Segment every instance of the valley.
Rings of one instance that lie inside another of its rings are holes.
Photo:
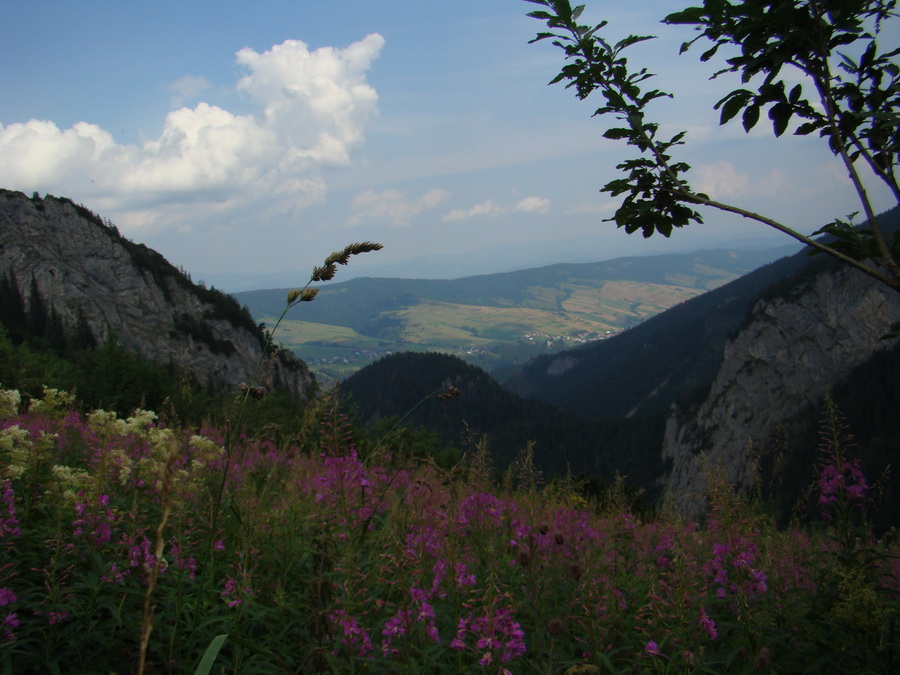
[[[623,258],[599,263],[563,264],[521,271],[450,280],[356,279],[323,287],[317,300],[294,310],[279,325],[276,341],[303,359],[323,384],[343,379],[382,356],[403,351],[438,352],[454,355],[490,371],[520,364],[542,354],[553,353],[616,335],[674,306],[720,286],[784,254],[785,248],[766,251],[700,251],[695,253]],[[283,307],[285,289],[234,294],[260,323],[273,327]]]

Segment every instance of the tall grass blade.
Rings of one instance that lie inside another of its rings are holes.
[[[228,637],[228,634],[220,634],[213,639],[204,654],[195,672],[195,675],[208,675],[221,649]]]

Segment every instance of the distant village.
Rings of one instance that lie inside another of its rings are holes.
[[[532,346],[538,352],[556,352],[564,349],[605,339],[611,337],[619,332],[609,330],[601,332],[581,331],[571,335],[554,335],[537,332],[528,332],[523,334],[520,341],[512,344]],[[303,358],[311,368],[325,366],[346,367],[355,370],[380,358],[395,353],[396,349],[379,350],[378,349],[349,349],[342,355],[319,358]],[[497,345],[484,347],[462,346],[457,345],[439,348],[431,348],[427,351],[438,351],[467,359],[477,359],[481,357],[489,357],[496,352]]]

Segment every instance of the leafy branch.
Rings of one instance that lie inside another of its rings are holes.
[[[703,7],[692,7],[665,17],[664,23],[694,25],[701,34],[681,47],[682,54],[703,37],[714,43],[700,58],[708,62],[723,45],[741,49],[713,77],[737,71],[745,86],[758,75],[764,78],[755,91],[744,87],[732,91],[715,104],[723,125],[740,115],[745,132],[756,126],[765,107],[776,137],[785,133],[794,117],[801,121],[793,133],[800,136],[818,132],[833,154],[841,158],[862,205],[867,227],[860,229],[839,218],[808,236],[772,218],[720,201],[692,189],[685,176],[691,166],[672,157],[673,148],[684,144],[685,130],[669,138],[659,136],[659,123],[648,119],[647,108],[656,99],[673,97],[670,93],[646,86],[654,75],[645,68],[631,69],[624,51],[653,37],[632,35],[613,44],[599,35],[609,22],[589,26],[578,23],[585,6],[572,7],[569,0],[525,0],[547,8],[527,14],[546,23],[550,31],[538,33],[531,42],[549,39],[565,52],[567,63],[550,84],[566,80],[581,100],[598,91],[605,101],[594,115],[609,115],[624,123],[607,129],[603,137],[636,147],[639,156],[616,165],[627,175],[610,181],[600,190],[624,199],[611,220],[630,234],[640,230],[645,238],[657,233],[669,238],[673,229],[704,221],[695,207],[702,206],[739,215],[777,229],[819,252],[827,254],[900,292],[900,238],[896,233],[890,243],[881,230],[856,164],[861,159],[890,190],[900,204],[900,188],[896,173],[899,148],[900,68],[891,61],[900,50],[878,53],[875,37],[884,21],[894,16],[895,0],[747,0],[735,4],[726,0],[704,0]],[[779,76],[785,66],[795,66],[815,84],[816,100],[805,99],[801,83],[789,89]],[[864,45],[858,61],[840,51],[858,42]],[[828,244],[813,238],[821,234],[832,235]],[[839,56],[839,74],[835,74],[830,62]]]

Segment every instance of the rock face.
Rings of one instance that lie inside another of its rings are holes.
[[[101,343],[114,336],[127,348],[158,364],[188,370],[203,384],[234,386],[251,381],[266,340],[248,313],[230,295],[196,285],[153,250],[121,237],[116,229],[86,209],[63,198],[27,196],[19,192],[0,190],[0,279],[15,281],[26,307],[37,290],[48,311],[53,311],[66,331],[88,329],[95,340]],[[274,388],[286,391],[299,398],[307,397],[314,380],[305,364],[287,352],[280,352],[268,359],[260,375]]]
[[[666,493],[682,514],[693,518],[704,508],[706,483],[704,466],[721,466],[726,480],[740,488],[748,488],[756,475],[752,448],[762,449],[776,425],[823,397],[830,388],[877,351],[891,344],[880,339],[900,314],[900,295],[854,270],[832,268],[800,282],[788,295],[755,303],[746,324],[725,347],[724,360],[705,401],[695,410],[687,414],[674,406],[667,422],[662,458],[671,461],[671,469],[664,480]]]

